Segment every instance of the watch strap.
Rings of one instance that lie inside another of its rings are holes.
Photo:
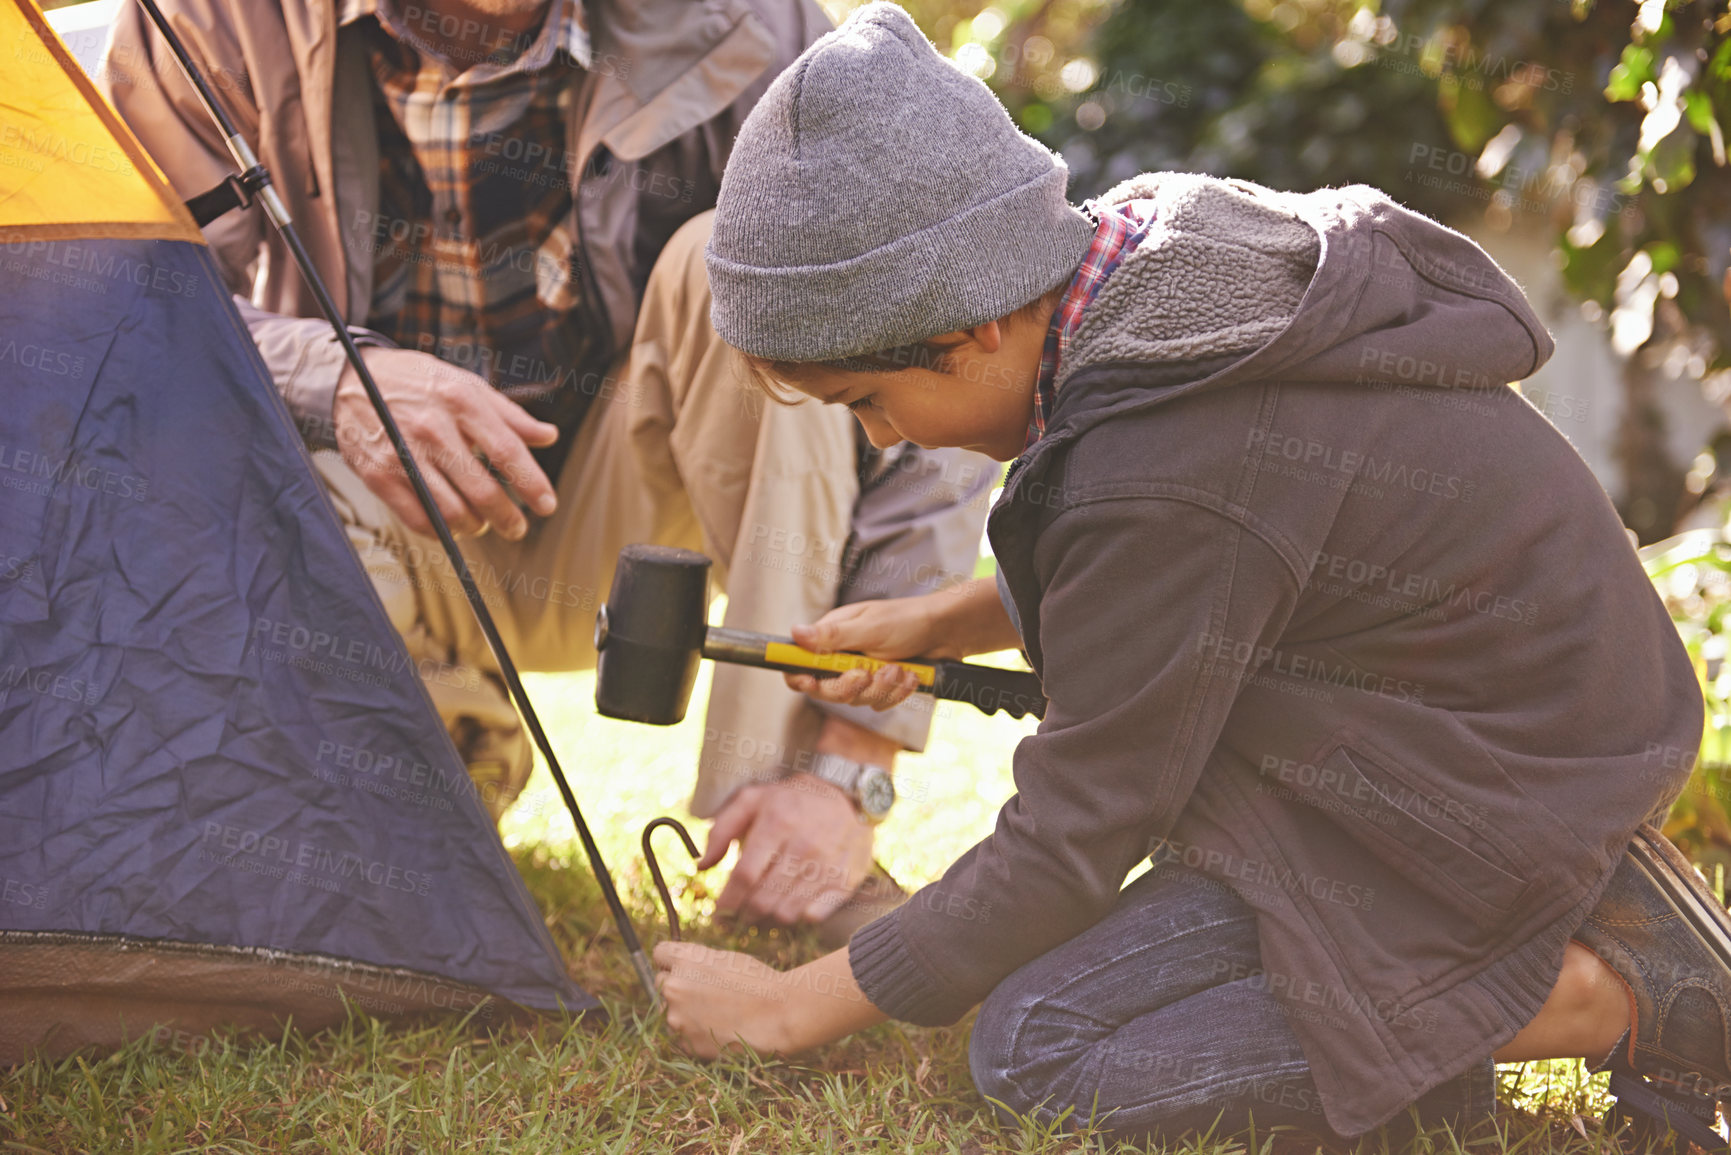
[[[813,775],[841,789],[861,816],[874,824],[885,820],[894,801],[893,785],[885,768],[858,762],[836,754],[821,754],[814,758],[809,770]],[[880,797],[876,800],[884,805],[882,810],[875,810],[866,802],[867,783],[873,780],[867,775],[875,775],[887,786],[889,797],[886,801]]]
[[[864,770],[864,764],[837,754],[825,753],[816,756],[812,761],[810,772],[820,779],[838,787],[858,805],[860,801],[859,783]]]

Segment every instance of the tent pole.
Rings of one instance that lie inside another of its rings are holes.
[[[409,448],[325,284],[304,247],[287,210],[265,170],[222,107],[154,0],[138,0],[176,57],[181,68],[222,133],[245,186],[259,198],[337,336],[393,446],[398,459],[456,574],[506,681],[511,696],[553,775],[637,974],[653,1005],[661,1003],[651,968],[640,941],[625,910],[613,880],[518,673],[448,525],[436,505]]]

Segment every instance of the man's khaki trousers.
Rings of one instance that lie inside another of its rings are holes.
[[[717,583],[727,594],[726,626],[785,634],[793,623],[814,621],[835,604],[839,567],[795,561],[760,544],[799,533],[804,541],[833,544],[819,556],[840,556],[858,493],[854,424],[844,408],[808,402],[789,406],[768,400],[745,385],[734,352],[713,332],[703,252],[713,213],[705,213],[684,225],[667,244],[649,279],[631,349],[594,388],[595,398],[557,482],[558,510],[514,543],[492,532],[462,541],[463,552],[514,660],[525,671],[592,669],[595,609],[607,598],[618,553],[627,543],[646,542],[701,550],[714,560]],[[314,455],[342,523],[496,820],[525,785],[532,763],[530,749],[478,626],[437,540],[410,532],[332,450]],[[771,671],[716,667],[692,811],[709,818],[738,786],[782,775],[796,751],[810,749],[823,715]]]

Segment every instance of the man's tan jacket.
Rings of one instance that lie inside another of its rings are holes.
[[[713,205],[731,143],[746,114],[773,78],[831,24],[811,0],[585,0],[585,14],[594,52],[558,171],[574,181],[588,324],[605,336],[597,364],[581,367],[599,375],[628,346],[650,267],[677,226]],[[351,326],[365,326],[371,295],[379,168],[370,81],[363,46],[350,29],[339,29],[334,0],[176,0],[163,8],[274,181],[314,261]],[[332,395],[344,358],[280,239],[258,212],[230,212],[204,230],[271,373],[310,442],[329,445]],[[98,82],[183,197],[204,193],[235,170],[228,151],[164,43],[136,6],[121,8]]]

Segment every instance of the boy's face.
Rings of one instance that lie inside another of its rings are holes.
[[[905,439],[923,448],[960,447],[980,452],[1000,461],[1009,461],[1023,452],[1031,416],[1045,326],[1028,324],[1007,332],[996,320],[937,340],[962,339],[950,349],[941,369],[916,366],[889,373],[874,373],[819,370],[797,385],[802,392],[828,404],[844,404],[854,413],[874,446],[884,449]]]

